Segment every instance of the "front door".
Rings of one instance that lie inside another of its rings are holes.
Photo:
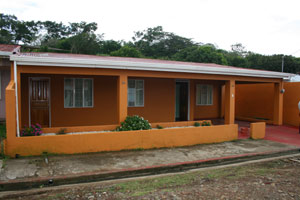
[[[178,121],[188,121],[188,116],[189,104],[188,99],[189,101],[189,83],[186,81],[177,81],[176,84],[176,95],[175,106],[176,104],[175,111],[175,120]]]
[[[49,108],[50,106],[50,82],[48,78],[30,78],[29,95],[30,93],[30,124],[34,124],[38,123],[39,124],[43,127],[50,127],[50,120],[49,122],[50,116]]]

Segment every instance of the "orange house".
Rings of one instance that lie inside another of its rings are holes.
[[[273,117],[273,124],[282,125],[283,85],[283,79],[288,79],[291,74],[241,68],[212,64],[182,62],[150,59],[126,58],[52,53],[23,53],[10,56],[11,64],[11,81],[6,91],[10,96],[7,101],[7,110],[14,111],[7,114],[7,127],[14,133],[8,132],[7,144],[9,147],[9,138],[19,138],[21,129],[26,125],[38,123],[44,128],[44,132],[55,133],[61,128],[68,130],[87,131],[112,129],[121,122],[129,115],[139,115],[155,124],[172,123],[176,125],[188,121],[207,119],[224,118],[225,125],[234,124],[235,114],[235,88],[237,84],[250,83],[274,83],[274,98],[272,103],[274,108]]]

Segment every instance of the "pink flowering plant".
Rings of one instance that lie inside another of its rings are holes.
[[[21,136],[38,136],[42,134],[42,129],[40,124],[36,123],[35,125],[31,124],[33,125],[27,127],[25,124],[24,128],[21,131]]]

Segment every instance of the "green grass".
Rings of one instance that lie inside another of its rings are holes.
[[[176,186],[180,185],[185,184],[191,181],[191,179],[189,176],[181,177],[181,175],[177,175],[175,176],[171,176],[159,178],[149,179],[147,179],[147,181],[143,180],[133,181],[115,184],[107,188],[104,188],[103,191],[117,192],[124,193],[129,193],[130,196],[135,197],[142,196],[147,194],[157,189],[161,189],[165,187]]]
[[[214,181],[220,179],[225,179],[234,180],[245,177],[250,176],[268,176],[268,174],[272,173],[283,164],[279,162],[272,162],[266,163],[257,165],[257,164],[227,168],[196,172],[174,175],[167,176],[155,178],[151,178],[144,180],[131,181],[120,183],[114,184],[107,187],[100,189],[104,191],[109,191],[113,193],[119,192],[127,195],[133,197],[137,197],[146,195],[149,193],[154,192],[158,190],[163,191],[163,190],[170,191],[174,190],[174,188],[183,187],[197,183],[197,181],[205,179]]]
[[[133,181],[115,184],[110,187],[105,189],[106,190],[113,192],[130,193],[130,196],[142,196],[147,194],[158,189],[171,190],[166,188],[168,188],[173,187],[190,184],[194,181],[194,175],[192,174],[184,174],[182,175],[176,175],[157,178],[144,180]]]

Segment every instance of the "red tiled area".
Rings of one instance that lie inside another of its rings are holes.
[[[298,127],[284,126],[279,126],[267,125],[266,128],[266,134],[265,139],[277,142],[288,144],[300,147],[300,136]]]
[[[298,127],[288,126],[282,125],[284,126],[266,125],[266,135],[264,139],[277,142],[283,143],[300,147],[300,136]],[[250,137],[250,123],[252,122],[239,121],[235,121],[236,125],[237,123],[239,127],[239,133],[238,138],[241,139],[246,139]]]
[[[292,145],[300,147],[300,136],[298,127],[288,126],[282,125],[284,126],[266,125],[266,135],[264,139],[276,142]],[[245,121],[235,120],[235,124],[238,124],[238,139],[246,139],[250,137],[250,122]],[[222,119],[211,119],[212,123],[215,125],[224,124],[224,120]]]

